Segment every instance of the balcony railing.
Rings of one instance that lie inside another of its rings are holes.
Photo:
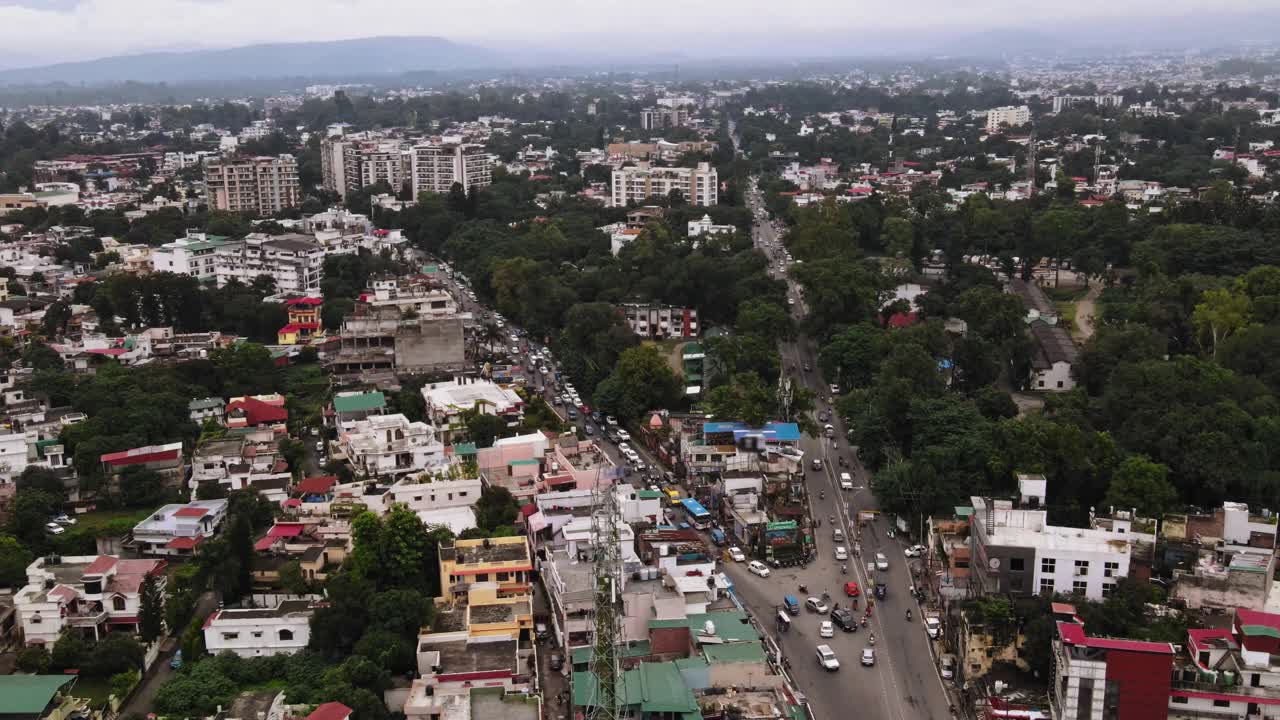
[[[1220,683],[1174,680],[1170,686],[1175,690],[1233,695],[1249,698],[1258,698],[1274,700],[1280,700],[1280,687],[1257,687],[1239,684],[1231,685]]]
[[[100,611],[70,614],[65,617],[65,622],[69,625],[79,627],[89,627],[98,625],[105,621],[107,617],[107,613],[104,609]]]

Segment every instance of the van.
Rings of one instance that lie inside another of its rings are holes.
[[[852,490],[854,487],[852,478],[850,474],[846,472],[842,472],[840,475],[840,486],[842,490]]]
[[[779,611],[777,617],[777,622],[778,630],[783,633],[788,632],[792,622],[790,617],[784,611]]]
[[[712,540],[716,546],[724,546],[726,539],[723,530],[715,528],[710,531]]]
[[[786,595],[783,600],[783,604],[786,610],[792,615],[800,615],[800,604],[792,595]]]

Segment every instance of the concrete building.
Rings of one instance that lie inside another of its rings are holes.
[[[682,107],[654,107],[642,109],[640,113],[640,125],[643,130],[658,130],[686,126],[689,121],[689,111]]]
[[[411,422],[402,414],[376,415],[354,422],[351,430],[341,432],[338,441],[357,475],[368,477],[397,477],[442,467],[448,463],[444,446],[438,437],[435,428],[425,422]]]
[[[194,501],[186,504],[168,504],[155,511],[147,518],[135,525],[129,544],[141,554],[150,555],[192,556],[196,547],[206,538],[215,535],[226,516],[228,504],[226,499]]]
[[[1092,103],[1100,109],[1105,108],[1119,108],[1123,106],[1123,95],[1106,95],[1080,96],[1064,95],[1052,97],[1052,112],[1056,114],[1077,104]]]
[[[318,293],[323,272],[324,249],[309,236],[295,234],[276,236],[252,233],[241,242],[225,244],[214,251],[214,267],[217,286],[222,287],[234,279],[245,285],[250,285],[260,276],[265,275],[273,278],[276,293],[290,293],[299,294]]]
[[[408,144],[399,140],[387,139],[368,132],[351,135],[342,135],[326,138],[321,141],[321,160],[322,182],[325,189],[335,192],[344,199],[349,192],[357,191],[366,186],[385,181],[394,192],[399,192],[404,182],[409,179],[412,157]]]
[[[28,443],[25,433],[7,433],[0,436],[0,481],[11,481],[21,475],[28,465]]]
[[[315,610],[309,600],[285,600],[273,608],[225,609],[215,611],[203,624],[205,645],[211,655],[229,651],[241,657],[270,656],[295,653],[308,646],[310,635],[310,620]]]
[[[420,390],[426,404],[426,412],[436,426],[449,431],[460,427],[463,413],[472,410],[505,418],[510,423],[516,423],[522,417],[524,402],[514,390],[490,381],[477,378],[460,377],[453,380],[426,384]]]
[[[1053,674],[1049,695],[1052,720],[1106,720],[1111,717],[1129,720],[1164,720],[1168,715],[1174,648],[1172,644],[1094,637],[1087,636],[1084,625],[1073,619],[1058,619],[1057,636],[1053,642]],[[1068,618],[1075,613],[1073,606],[1055,603],[1055,612]],[[1225,717],[1216,715],[1195,715],[1196,718]]]
[[[492,166],[483,145],[445,141],[414,146],[411,151],[410,176],[414,198],[423,192],[448,193],[454,184],[458,183],[465,189],[488,186],[492,181]]]
[[[646,339],[664,339],[695,338],[700,336],[697,309],[653,304],[629,303],[618,306],[628,325],[636,335]]]
[[[986,120],[986,130],[990,133],[998,132],[1004,125],[1015,128],[1028,124],[1031,120],[1030,110],[1027,105],[1021,106],[1006,106],[991,109],[987,111]]]
[[[703,235],[732,234],[737,231],[737,227],[731,224],[725,225],[714,224],[709,214],[705,214],[700,220],[693,221],[689,221],[687,225],[687,235],[690,237],[698,237]]]
[[[114,494],[121,492],[121,475],[126,468],[133,466],[141,466],[158,473],[165,488],[171,491],[179,491],[183,489],[186,469],[183,452],[183,445],[181,441],[162,445],[146,446],[118,452],[101,455],[100,459],[110,492]]]
[[[1200,720],[1205,717],[1220,720],[1274,720],[1280,717],[1280,670],[1272,660],[1280,651],[1280,614],[1261,612],[1241,608],[1234,611],[1227,627],[1188,630],[1188,639],[1176,658],[1167,710],[1169,720]]]
[[[1029,386],[1031,390],[1050,392],[1068,392],[1076,386],[1071,369],[1078,356],[1078,349],[1068,330],[1062,325],[1055,306],[1050,302],[1042,289],[1033,282],[1015,279],[1008,284],[1008,291],[1019,296],[1027,310],[1026,323],[1035,343]]]
[[[418,482],[409,477],[390,487],[383,499],[387,505],[403,505],[418,515],[425,525],[446,525],[456,534],[477,526],[473,506],[481,496],[484,483],[478,478],[463,478],[434,477],[424,482]]]
[[[27,567],[27,584],[15,594],[13,603],[27,645],[53,645],[64,631],[79,632],[87,639],[96,640],[115,630],[138,631],[142,587],[147,576],[152,576],[163,594],[166,580],[164,561],[151,559],[131,560],[109,555],[53,556],[38,558]]]
[[[1043,476],[1019,475],[1020,497],[1016,508],[1013,500],[973,497],[970,590],[976,594],[1009,594],[1017,597],[1038,594],[1080,594],[1092,600],[1100,600],[1109,595],[1119,580],[1129,575],[1131,548],[1129,542],[1108,531],[1048,525],[1045,508],[1046,484]]]
[[[688,204],[698,206],[718,205],[718,176],[716,170],[708,163],[699,163],[696,168],[669,167],[653,167],[649,162],[640,162],[636,166],[619,168],[612,173],[611,207],[625,207],[629,202],[642,203],[652,197],[667,197],[672,190],[679,190]]]
[[[151,266],[155,272],[168,272],[195,277],[202,281],[215,281],[217,276],[215,261],[217,250],[233,243],[228,237],[188,232],[187,236],[165,244],[150,253]]]
[[[259,157],[234,160],[211,160],[205,166],[205,180],[213,209],[259,215],[271,215],[300,204],[297,162],[293,155],[283,154],[275,157]]]
[[[322,361],[331,372],[338,374],[358,374],[373,371],[396,372],[416,372],[462,370],[466,364],[464,321],[460,315],[433,317],[429,315],[406,316],[396,307],[375,307],[361,303],[345,318],[337,334],[337,347],[325,350]]]

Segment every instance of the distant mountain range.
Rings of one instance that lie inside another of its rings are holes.
[[[429,70],[453,70],[494,65],[502,60],[488,49],[456,43],[443,38],[426,36],[364,38],[338,41],[260,44],[230,49],[181,52],[155,52],[0,71],[0,85],[22,85],[52,83],[101,84],[131,81],[154,83],[194,83],[289,77],[348,78]]]

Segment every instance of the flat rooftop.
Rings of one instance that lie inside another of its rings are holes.
[[[442,557],[446,559],[451,559],[460,564],[474,564],[525,561],[529,560],[529,553],[527,543],[491,543],[487,548],[481,543],[454,546],[441,549]]]
[[[516,693],[507,693],[497,688],[473,689],[471,696],[471,718],[478,720],[539,720],[541,712],[539,699],[535,696],[529,696]]]
[[[1040,531],[1023,528],[997,526],[994,533],[987,536],[987,544],[1021,547],[1033,547],[1048,551],[1084,551],[1122,555],[1130,555],[1130,545],[1125,536],[1107,531],[1047,525]]]
[[[418,653],[434,652],[438,654],[438,659],[434,664],[439,667],[442,674],[450,674],[508,670],[514,674],[518,672],[517,640],[503,640],[483,642],[472,642],[463,640],[433,643],[428,636],[419,640]]]

